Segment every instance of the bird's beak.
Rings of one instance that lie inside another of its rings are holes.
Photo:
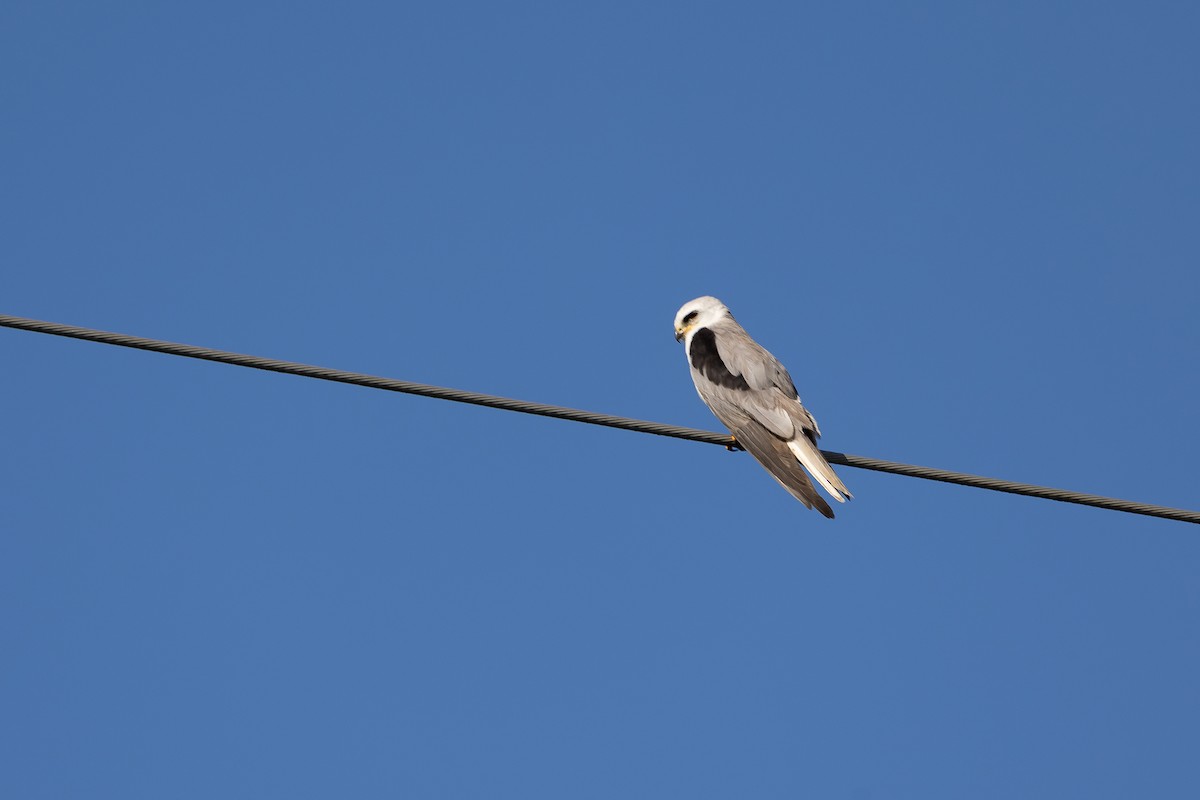
[[[685,330],[676,328],[675,331],[675,340],[678,342],[682,341],[685,335]]]

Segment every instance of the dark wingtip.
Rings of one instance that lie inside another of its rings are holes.
[[[757,422],[748,421],[741,426],[731,429],[737,443],[743,446],[790,494],[807,508],[815,509],[827,518],[834,518],[833,510],[813,486],[803,469],[783,440],[773,434]]]
[[[815,508],[825,517],[829,519],[834,519],[835,515],[831,507],[823,498],[818,495],[815,498]]]

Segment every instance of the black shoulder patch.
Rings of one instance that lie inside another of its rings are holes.
[[[732,374],[721,358],[716,345],[715,335],[710,328],[700,328],[693,334],[689,355],[692,366],[712,382],[724,387],[739,390],[749,390],[749,385],[743,376]]]

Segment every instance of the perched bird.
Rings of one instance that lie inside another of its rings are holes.
[[[684,342],[693,381],[702,400],[730,430],[739,445],[749,452],[777,481],[808,508],[815,508],[827,518],[835,516],[829,505],[817,492],[800,465],[839,503],[852,496],[816,447],[820,432],[815,419],[803,406],[787,369],[736,322],[727,307],[714,297],[704,296],[682,305],[674,320],[675,340]]]

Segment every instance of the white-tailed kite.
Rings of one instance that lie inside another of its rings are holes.
[[[693,381],[702,400],[729,429],[740,446],[749,452],[777,481],[808,508],[815,508],[827,518],[835,516],[829,505],[817,492],[801,468],[801,464],[838,503],[852,496],[816,447],[820,432],[814,417],[803,407],[787,369],[735,321],[726,306],[715,298],[704,296],[682,305],[674,320],[675,340],[684,342]]]

